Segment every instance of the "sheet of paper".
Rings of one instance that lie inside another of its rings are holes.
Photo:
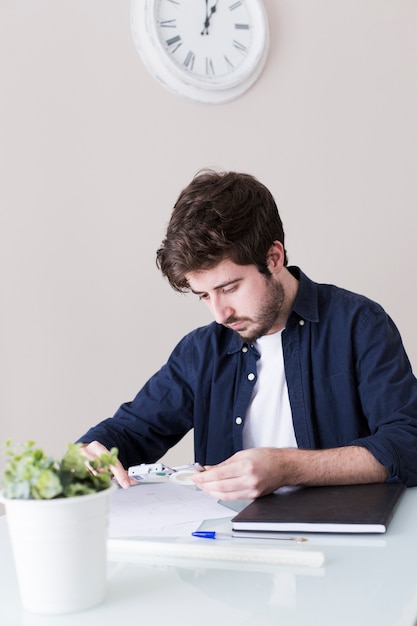
[[[193,531],[197,529],[204,520],[212,519],[231,518],[236,512],[219,504],[217,500],[201,491],[185,486],[174,484],[170,482],[152,483],[143,482],[126,490],[119,489],[110,495],[109,537],[175,537],[188,536]]]

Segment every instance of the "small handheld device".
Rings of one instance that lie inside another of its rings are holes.
[[[137,480],[148,480],[152,478],[167,477],[173,482],[184,484],[193,484],[190,478],[191,475],[197,472],[205,471],[205,468],[199,463],[190,463],[186,465],[174,467],[172,468],[160,462],[159,463],[145,464],[145,463],[128,467],[128,476]]]
[[[162,463],[158,463],[148,464],[143,463],[138,465],[132,466],[128,468],[128,476],[140,480],[145,479],[151,477],[164,476],[168,476],[174,472],[175,470]]]

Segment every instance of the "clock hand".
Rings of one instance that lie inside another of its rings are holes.
[[[218,0],[214,1],[216,2],[212,6],[210,10],[210,14],[208,15],[208,19],[209,23],[212,16],[216,11],[217,3],[218,5]]]
[[[208,33],[209,20],[208,7],[208,0],[205,0],[206,12],[206,16],[205,18],[203,32],[202,30],[201,35],[209,34]]]
[[[212,16],[216,11],[218,0],[216,0],[214,4],[214,5],[211,6],[210,13],[208,14],[204,23],[204,29],[201,33],[202,35],[205,34],[209,34],[209,30],[208,29],[210,25],[210,21]]]

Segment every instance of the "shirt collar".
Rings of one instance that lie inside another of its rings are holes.
[[[299,286],[293,308],[288,320],[287,327],[296,315],[300,319],[304,319],[313,322],[319,322],[317,284],[310,279],[303,273],[299,267],[295,266],[291,266],[286,269],[299,281]]]
[[[247,343],[243,341],[242,340],[234,331],[230,330],[229,331],[231,334],[229,342],[227,346],[226,347],[226,351],[228,354],[232,354],[242,350],[243,346],[247,345]]]

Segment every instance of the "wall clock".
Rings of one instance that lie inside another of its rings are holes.
[[[261,73],[266,61],[269,44],[268,22],[263,0],[131,0],[131,28],[136,49],[150,73],[169,90],[179,96],[205,103],[221,103],[238,97],[251,87]]]

